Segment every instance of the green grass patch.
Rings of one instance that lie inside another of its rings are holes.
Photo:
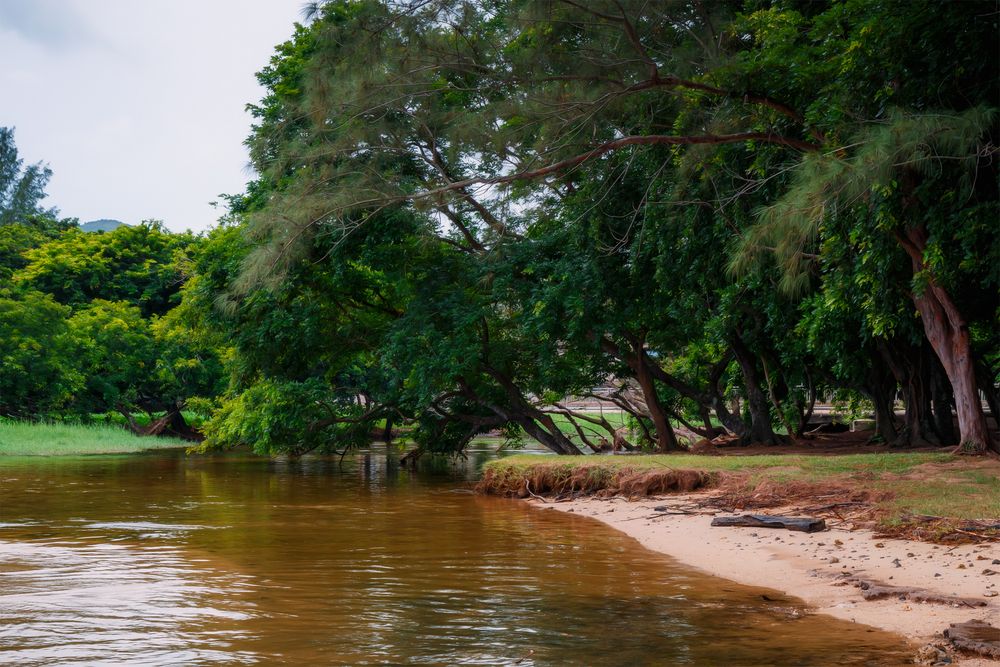
[[[523,495],[526,480],[533,492],[562,491],[615,492],[622,479],[645,475],[699,471],[723,480],[726,473],[740,473],[748,491],[765,489],[780,502],[784,485],[794,486],[797,503],[812,488],[821,489],[826,499],[832,490],[869,492],[885,525],[905,523],[913,514],[959,520],[985,520],[1000,516],[1000,464],[991,460],[933,452],[881,452],[871,453],[820,455],[799,454],[702,456],[681,454],[664,455],[566,457],[517,455],[489,462],[484,467],[481,491],[504,495]]]
[[[976,470],[950,470],[937,477],[918,480],[887,480],[877,485],[893,494],[892,500],[888,502],[894,517],[901,517],[910,514],[969,520],[996,520],[1000,515],[1000,474],[994,469],[993,473]]]
[[[647,471],[665,468],[725,471],[767,472],[788,479],[815,481],[840,475],[863,476],[879,476],[888,473],[902,474],[921,464],[946,462],[956,459],[950,454],[931,452],[887,452],[883,453],[836,455],[808,455],[788,454],[736,456],[706,456],[683,454],[579,457],[543,457],[528,455],[517,455],[490,462],[483,468],[495,473],[524,474],[530,469],[540,466],[555,469],[598,468],[612,473],[624,469]]]
[[[155,449],[186,447],[190,444],[180,439],[154,437],[139,437],[118,426],[103,424],[36,423],[0,420],[0,456],[45,456],[132,453]]]

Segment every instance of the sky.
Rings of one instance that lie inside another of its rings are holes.
[[[47,162],[53,173],[44,205],[59,207],[61,215],[87,221],[106,217],[132,224],[148,219],[162,220],[169,229],[202,231],[214,225],[224,210],[211,206],[221,193],[240,193],[251,174],[244,142],[252,122],[244,107],[264,95],[254,76],[268,61],[275,46],[290,37],[305,0],[0,0],[0,126],[16,127],[15,140],[24,163]]]

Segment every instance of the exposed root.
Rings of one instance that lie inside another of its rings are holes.
[[[523,497],[542,495],[596,495],[603,496],[621,495],[632,498],[658,494],[688,492],[712,486],[718,481],[720,475],[699,470],[665,468],[652,470],[638,470],[627,467],[612,471],[600,467],[583,465],[574,467],[554,465],[539,465],[523,471],[499,470],[487,469],[483,479],[477,486],[478,492],[495,495]]]
[[[715,482],[718,476],[699,470],[682,469],[682,470],[647,471],[638,473],[619,475],[615,481],[616,486],[602,491],[601,494],[617,494],[631,497],[641,497],[658,494],[689,492],[710,486]]]

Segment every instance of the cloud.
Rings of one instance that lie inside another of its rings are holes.
[[[71,4],[63,0],[0,0],[0,29],[5,29],[18,34],[27,40],[55,49],[65,49],[87,41],[90,34],[89,27]]]
[[[243,143],[252,123],[244,108],[264,95],[253,75],[270,59],[275,45],[289,38],[303,0],[4,0],[0,0],[0,89],[6,92],[0,111],[0,126],[17,126],[17,146],[27,162],[43,160],[54,170],[45,205],[58,207],[64,215],[86,219],[113,218],[131,223],[150,218],[163,219],[170,229],[204,229],[216,223],[221,212],[208,204],[220,193],[242,192],[248,178],[245,168],[248,157]],[[72,47],[58,42],[70,38]]]

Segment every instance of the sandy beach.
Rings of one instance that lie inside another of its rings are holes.
[[[564,502],[529,500],[541,508],[593,517],[633,537],[644,546],[713,575],[748,585],[768,587],[799,598],[821,613],[898,633],[913,641],[915,649],[928,643],[943,643],[941,632],[952,624],[978,619],[1000,627],[1000,544],[945,546],[913,541],[876,538],[870,531],[844,529],[833,526],[825,531],[810,534],[777,529],[710,527],[712,513],[690,514],[692,496],[670,496],[633,502],[620,498],[579,500]],[[879,600],[865,600],[860,586],[882,585],[920,589],[918,593],[902,596],[895,594]],[[1000,665],[1000,661],[956,656],[956,661],[968,666]],[[927,595],[963,598],[966,602],[915,601]],[[766,514],[795,514],[794,508],[762,511]]]

